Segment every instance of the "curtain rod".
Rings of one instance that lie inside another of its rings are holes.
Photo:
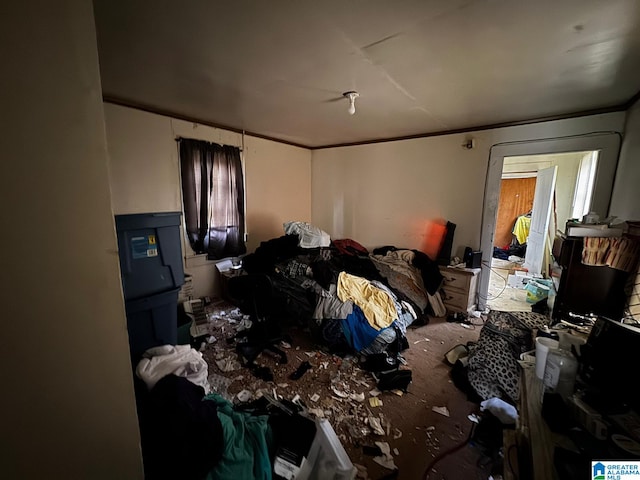
[[[236,145],[228,145],[217,142],[207,141],[209,140],[203,140],[195,138],[183,137],[178,136],[174,138],[176,142],[180,142],[182,140],[191,140],[198,141],[215,144],[223,146],[231,146],[239,149],[240,153],[241,152],[245,149],[242,147],[240,147]],[[244,134],[243,137],[244,139]]]

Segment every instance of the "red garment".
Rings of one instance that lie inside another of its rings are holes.
[[[363,246],[357,242],[351,239],[343,239],[333,240],[332,244],[341,254],[358,256],[356,255],[368,255],[368,250]]]

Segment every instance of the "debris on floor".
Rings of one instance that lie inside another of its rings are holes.
[[[376,435],[381,435],[381,436],[385,435],[385,432],[382,427],[380,419],[372,416],[371,416],[366,420],[368,420],[368,424]]]
[[[382,478],[390,475],[389,470],[397,474],[397,467],[407,455],[421,468],[440,450],[440,438],[444,442],[450,433],[457,433],[452,427],[448,430],[424,425],[428,417],[423,404],[434,405],[444,401],[422,395],[415,397],[416,383],[409,384],[408,392],[397,388],[381,391],[377,386],[380,380],[360,367],[360,358],[353,356],[340,357],[324,350],[311,342],[307,332],[295,334],[278,344],[287,353],[288,363],[279,363],[276,358],[265,351],[256,358],[255,367],[250,369],[243,365],[235,350],[235,344],[227,340],[250,325],[250,320],[237,309],[227,305],[220,311],[212,310],[207,317],[205,344],[203,356],[209,365],[209,381],[212,390],[230,401],[244,403],[264,396],[270,401],[282,403],[292,402],[301,406],[310,418],[328,419],[357,469],[356,479]],[[423,330],[422,336],[415,335],[409,343],[413,345],[422,343],[421,348],[409,349],[405,364],[409,363],[411,368],[417,369],[410,355],[425,356],[425,351],[438,350],[438,362],[442,359],[445,350],[441,336],[430,334],[426,337]],[[451,414],[446,406],[435,406],[430,409],[444,421]],[[375,445],[375,455],[363,457],[363,445]],[[428,380],[418,388],[428,393],[433,387]],[[430,372],[434,367],[430,365],[424,369]],[[417,430],[413,430],[413,425],[423,425]],[[447,398],[448,407],[454,407]],[[460,342],[457,338],[454,345]]]
[[[375,445],[379,447],[382,453],[382,455],[374,457],[373,461],[390,470],[398,469],[394,462],[393,456],[391,455],[390,450],[389,444],[386,442],[375,442]]]
[[[450,415],[449,411],[446,406],[433,406],[432,409],[432,411],[437,413],[446,417],[449,417]]]

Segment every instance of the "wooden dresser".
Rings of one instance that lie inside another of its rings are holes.
[[[445,306],[449,312],[467,312],[475,308],[476,303],[478,281],[481,269],[453,268],[441,266],[440,271],[444,278],[442,286],[442,299]]]

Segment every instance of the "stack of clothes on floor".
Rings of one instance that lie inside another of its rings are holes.
[[[298,414],[301,409],[288,402],[288,406],[268,396],[239,408],[216,393],[210,393],[207,365],[201,353],[186,345],[166,345],[149,349],[137,365],[136,374],[141,383],[137,385],[136,393],[146,480],[181,480],[226,480],[245,479],[268,480],[281,477],[277,474],[279,470],[295,468],[309,451],[316,433],[315,421]]]
[[[277,316],[280,321],[299,325],[312,331],[316,341],[327,346],[334,354],[357,352],[365,355],[378,354],[398,347],[403,341],[408,326],[415,322],[426,323],[428,314],[443,316],[447,313],[438,292],[443,278],[436,263],[422,252],[389,246],[376,249],[371,252],[354,240],[347,239],[331,241],[322,230],[314,237],[312,226],[299,222],[285,223],[285,235],[261,243],[254,253],[243,257],[243,269],[249,274],[267,274],[274,287]]]

